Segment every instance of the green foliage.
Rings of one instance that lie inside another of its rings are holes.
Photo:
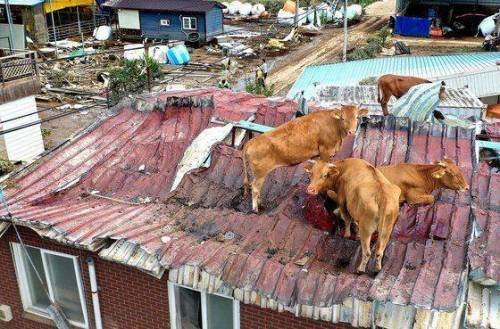
[[[146,56],[143,60],[122,60],[120,67],[112,69],[110,72],[109,88],[110,96],[110,103],[113,105],[117,103],[122,98],[130,94],[140,93],[148,87],[148,68],[151,75],[151,81],[161,77],[161,65],[150,56]]]
[[[347,53],[347,58],[349,61],[354,60],[359,60],[373,58],[379,53],[381,52],[387,40],[391,33],[390,29],[388,27],[384,27],[377,32],[375,37],[371,37],[367,39],[367,43],[363,46],[357,48],[348,54]]]
[[[363,8],[373,3],[378,0],[358,0],[357,3],[361,5]]]
[[[42,137],[44,138],[49,137],[52,133],[52,131],[51,130],[46,128],[42,128],[41,131]]]
[[[4,175],[14,170],[15,167],[14,166],[9,160],[0,158],[0,175]]]
[[[391,31],[388,26],[383,26],[377,33],[377,37],[379,38],[382,45],[383,47],[387,41],[391,34]]]
[[[273,96],[275,92],[274,88],[275,88],[274,84],[270,85],[267,85],[263,86],[262,84],[253,82],[252,83],[248,83],[245,88],[248,93],[250,93],[258,95],[263,95],[267,97],[269,97]]]

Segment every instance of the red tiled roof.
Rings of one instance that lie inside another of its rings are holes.
[[[205,98],[212,95],[214,105],[177,107],[168,105],[169,93],[149,99],[150,103],[167,104],[162,111],[138,111],[127,105],[117,114],[55,153],[17,181],[17,188],[8,190],[7,196],[16,222],[31,227],[44,236],[83,248],[101,249],[101,257],[139,267],[160,276],[165,268],[170,270],[170,279],[177,282],[232,294],[238,299],[272,308],[297,306],[296,314],[313,317],[308,307],[328,308],[341,303],[350,297],[363,301],[376,301],[448,311],[456,309],[461,299],[468,252],[473,268],[483,269],[487,276],[498,282],[498,250],[493,242],[498,238],[498,199],[492,192],[498,184],[498,174],[482,168],[475,178],[471,195],[440,190],[435,205],[415,208],[403,206],[387,250],[382,271],[376,276],[354,274],[355,266],[360,256],[359,243],[313,228],[304,218],[306,177],[301,166],[276,169],[267,179],[263,191],[264,212],[258,215],[250,213],[250,200],[242,200],[242,166],[240,150],[220,144],[213,149],[210,168],[192,170],[173,192],[169,192],[178,162],[193,138],[211,124],[210,117],[217,117],[228,121],[246,119],[255,113],[256,123],[275,126],[288,121],[296,110],[295,103],[281,100],[273,101],[230,91],[207,90],[183,92],[176,95]],[[374,117],[361,125],[354,139],[347,140],[336,157],[357,156],[379,165],[407,162],[430,162],[446,156],[456,161],[469,180],[473,180],[473,132],[455,128],[426,124],[410,125],[407,119]],[[475,216],[486,233],[482,238],[490,241],[486,249],[478,239],[467,249]],[[104,199],[88,194],[93,190],[121,202]],[[165,202],[140,203],[147,197]],[[477,212],[488,211],[487,219],[478,217]],[[72,185],[63,191],[53,193],[64,184]],[[303,266],[294,264],[299,260],[306,262]],[[145,165],[145,172],[139,172],[140,165]],[[332,319],[331,312],[321,318]]]

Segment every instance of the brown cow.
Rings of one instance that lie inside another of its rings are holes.
[[[378,168],[390,182],[398,186],[402,191],[400,202],[406,201],[409,205],[422,204],[431,204],[435,201],[432,191],[443,188],[460,191],[467,191],[470,185],[467,183],[463,174],[457,166],[450,159],[445,159],[432,164],[402,164],[387,166],[380,166]]]
[[[416,85],[427,83],[431,83],[431,81],[424,79],[416,77],[408,76],[402,76],[387,74],[379,77],[378,82],[378,100],[382,107],[383,114],[386,116],[390,114],[387,109],[387,105],[392,95],[398,99],[408,92],[410,88]]]
[[[358,117],[368,115],[368,110],[352,105],[347,105],[338,110],[319,111],[290,121],[247,142],[243,149],[244,179],[245,196],[247,196],[249,187],[248,165],[254,176],[251,184],[252,192],[252,207],[254,211],[258,212],[260,205],[260,193],[266,177],[272,170],[278,167],[298,164],[306,160],[319,156],[322,160],[326,161],[340,149],[343,141],[346,136],[356,131]]]
[[[402,164],[377,167],[391,183],[397,185],[402,191],[400,199],[400,203],[406,202],[411,205],[424,204],[433,204],[435,199],[431,192],[441,188],[444,188],[463,192],[469,190],[469,184],[467,183],[463,174],[457,166],[450,159],[444,159],[433,164]],[[331,191],[327,191],[328,196],[335,201],[337,200],[336,192]]]
[[[311,181],[306,192],[315,195],[328,190],[333,190],[336,194],[341,216],[346,225],[345,237],[350,237],[350,226],[352,219],[358,226],[362,251],[362,258],[358,268],[358,272],[365,272],[367,263],[371,255],[370,246],[371,236],[377,230],[379,234],[376,247],[376,270],[380,272],[382,265],[382,259],[399,212],[399,201],[401,190],[395,185],[390,183],[380,171],[364,160],[351,158],[334,162],[313,161],[304,168],[310,173]]]

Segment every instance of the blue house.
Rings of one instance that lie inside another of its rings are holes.
[[[145,38],[172,40],[178,40],[203,43],[211,41],[217,35],[223,33],[223,5],[215,1],[193,0],[150,0],[146,1],[130,0],[110,0],[103,5],[115,10],[118,15],[118,25],[121,34],[125,36],[139,36]]]

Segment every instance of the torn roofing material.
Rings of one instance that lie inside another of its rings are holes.
[[[30,227],[43,236],[77,247],[99,251],[100,257],[136,267],[158,277],[168,270],[170,281],[231,295],[242,301],[279,310],[291,310],[297,315],[330,321],[344,321],[370,327],[372,319],[360,314],[372,310],[378,314],[391,313],[388,307],[411,305],[412,323],[420,310],[442,311],[459,320],[466,286],[468,243],[477,209],[487,209],[497,216],[499,207],[485,208],[488,192],[498,185],[498,173],[490,172],[492,184],[475,183],[470,195],[447,190],[438,192],[436,205],[422,207],[403,207],[387,250],[382,271],[376,277],[353,273],[360,254],[359,243],[313,228],[304,218],[306,176],[301,166],[278,168],[267,178],[263,191],[264,213],[250,214],[250,200],[242,198],[241,151],[221,143],[213,148],[210,168],[189,171],[175,190],[169,192],[178,162],[191,142],[203,129],[213,126],[212,116],[230,122],[254,117],[257,123],[275,126],[290,120],[297,109],[294,102],[255,97],[248,94],[214,90],[198,90],[152,96],[133,106],[122,104],[116,114],[55,153],[16,181],[6,194],[15,223]],[[410,162],[429,162],[446,157],[455,160],[470,182],[481,178],[474,174],[473,132],[455,128],[426,124],[411,125],[407,119],[373,117],[361,125],[355,137],[349,138],[335,158],[360,157],[376,165]],[[498,280],[499,268],[476,262],[487,276]],[[498,261],[494,248],[485,248],[476,257]],[[497,232],[498,221],[490,221],[488,232]],[[347,311],[339,315],[339,308],[349,304]],[[374,319],[379,324],[388,317]],[[3,221],[11,220],[3,213]]]
[[[342,104],[359,104],[369,109],[371,115],[382,115],[382,109],[378,99],[378,95],[377,86],[373,85],[351,86],[318,85],[314,90],[312,95],[310,101],[321,107],[328,108],[340,106]],[[482,102],[467,89],[463,89],[445,88],[445,98],[441,100],[437,108],[441,112],[446,115],[453,115],[463,119],[468,119],[473,118],[475,122],[481,119],[483,112],[486,107]],[[394,103],[395,98],[391,98],[389,105],[390,109]]]

